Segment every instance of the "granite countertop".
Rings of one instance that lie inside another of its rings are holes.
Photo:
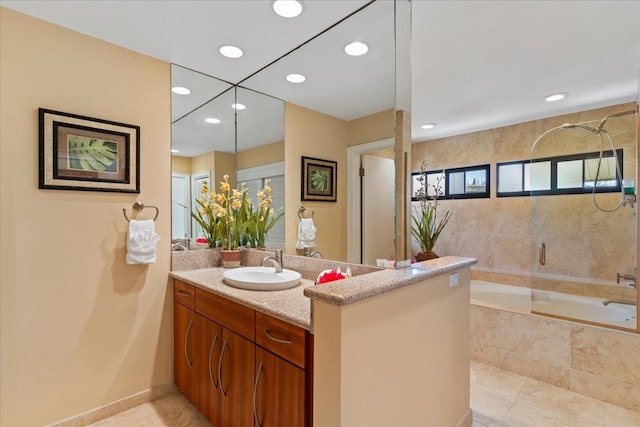
[[[409,268],[380,270],[346,279],[315,286],[312,280],[302,279],[300,284],[294,288],[280,291],[253,291],[234,288],[223,283],[224,268],[202,268],[190,270],[171,271],[170,276],[248,307],[313,332],[313,323],[311,317],[311,300],[316,300],[339,306],[347,305],[425,280],[445,274],[476,263],[476,259],[459,257],[443,257],[438,259],[416,263]]]
[[[253,309],[308,330],[312,332],[310,299],[304,296],[304,289],[314,285],[313,281],[302,279],[299,285],[290,289],[279,291],[253,291],[234,288],[223,283],[223,273],[226,269],[217,267],[191,270],[175,271],[170,272],[170,277],[183,281]]]
[[[308,288],[304,290],[304,295],[312,299],[335,305],[341,306],[350,304],[403,287],[408,286],[433,277],[439,276],[476,263],[477,259],[448,256],[432,260],[416,263],[406,268],[384,270],[372,273]]]

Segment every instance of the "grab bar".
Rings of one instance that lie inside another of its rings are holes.
[[[539,246],[539,264],[541,265],[545,265],[546,263],[546,245],[547,244],[543,243]]]

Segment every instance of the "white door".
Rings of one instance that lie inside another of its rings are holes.
[[[395,259],[395,203],[394,199],[395,173],[394,160],[373,155],[363,154],[361,158],[361,163],[365,173],[361,180],[362,186],[362,264],[376,265],[376,258]]]
[[[189,199],[190,199],[189,191],[190,187],[189,176],[188,174],[172,173],[172,206],[171,211],[172,217],[172,239],[181,239],[190,237],[190,213],[189,209],[190,203]]]

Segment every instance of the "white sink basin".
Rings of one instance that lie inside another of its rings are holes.
[[[223,274],[224,282],[228,285],[234,287],[248,290],[271,291],[288,289],[296,286],[300,283],[301,274],[292,270],[284,269],[281,273],[276,273],[274,267],[243,267],[234,269],[226,270]]]

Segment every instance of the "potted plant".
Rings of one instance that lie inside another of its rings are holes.
[[[448,211],[438,220],[438,197],[442,194],[441,183],[442,178],[439,178],[433,186],[433,192],[428,191],[429,185],[425,179],[424,174],[417,179],[421,185],[417,192],[419,201],[419,205],[414,207],[412,217],[411,234],[420,246],[420,251],[416,255],[416,261],[422,261],[430,259],[438,258],[438,256],[434,251],[434,247],[441,233],[447,224],[452,214]],[[423,172],[426,166],[424,162],[421,169]]]
[[[249,209],[247,227],[245,228],[246,244],[252,247],[261,249],[265,248],[265,239],[267,234],[282,217],[285,213],[280,211],[277,212],[271,207],[272,203],[270,181],[268,178],[262,190],[258,191],[257,196],[260,201],[259,205],[255,209],[250,202],[247,209]]]
[[[271,188],[267,179],[263,189],[257,193],[260,203],[258,207],[254,207],[247,195],[248,191],[244,183],[239,190],[231,187],[228,175],[224,175],[219,193],[209,191],[206,180],[203,184],[201,197],[197,199],[198,209],[191,212],[191,216],[202,228],[209,247],[214,248],[221,247],[221,253],[222,265],[227,268],[238,267],[242,257],[240,247],[245,246],[263,248],[266,235],[282,216],[283,212],[276,214],[272,207]]]

